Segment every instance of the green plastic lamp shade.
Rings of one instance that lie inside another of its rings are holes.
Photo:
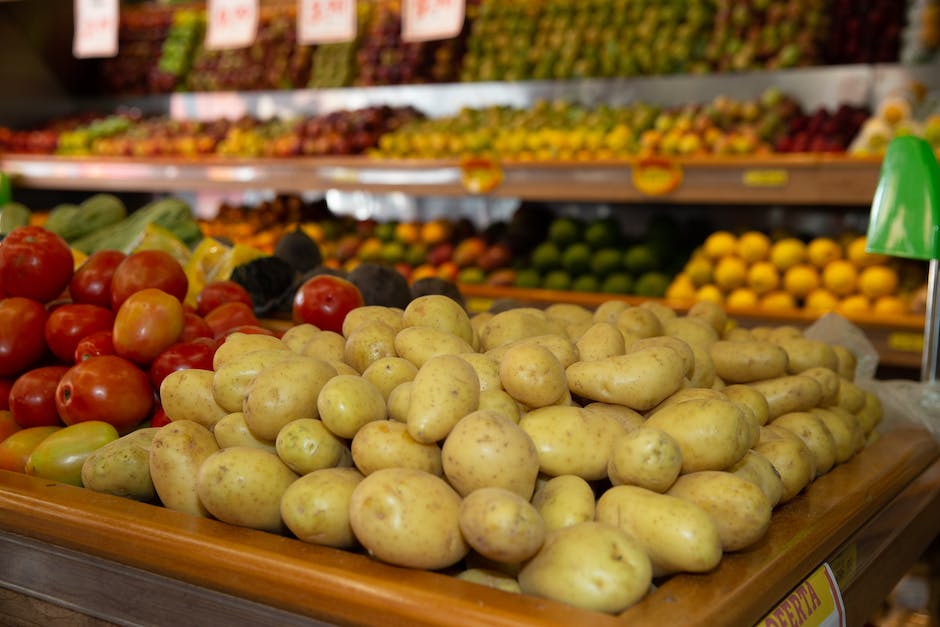
[[[903,136],[893,139],[889,144],[882,165],[879,182],[873,200],[867,236],[866,250],[870,252],[915,259],[940,259],[940,165],[930,145],[923,139],[912,136]]]

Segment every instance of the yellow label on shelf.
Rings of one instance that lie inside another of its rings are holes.
[[[896,350],[921,353],[923,349],[924,343],[924,335],[920,333],[893,332],[887,336],[887,342],[890,348]]]
[[[478,157],[464,159],[461,163],[461,181],[465,189],[470,193],[479,194],[490,192],[498,186],[503,180],[503,171],[499,164],[491,159]]]
[[[779,169],[750,169],[744,171],[742,175],[742,182],[747,187],[783,187],[787,185],[789,181],[789,174],[787,170]]]
[[[473,313],[478,313],[488,311],[492,306],[494,301],[491,298],[475,297],[466,299],[466,308]]]
[[[684,174],[681,166],[666,159],[658,158],[650,158],[639,161],[632,169],[632,180],[635,187],[639,192],[649,196],[659,196],[673,192],[681,185]]]
[[[758,627],[845,627],[846,622],[845,610],[836,578],[828,564],[824,563],[796,588],[758,623]]]

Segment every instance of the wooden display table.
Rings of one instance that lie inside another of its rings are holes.
[[[940,530],[940,448],[925,430],[904,427],[886,434],[859,455],[814,482],[803,494],[776,509],[770,531],[758,545],[745,552],[727,555],[713,572],[703,575],[675,575],[621,616],[602,615],[534,597],[510,594],[440,574],[387,566],[362,555],[306,544],[289,537],[246,529],[145,504],[0,470],[0,586],[53,601],[106,621],[177,625],[234,624],[310,624],[311,619],[338,624],[425,625],[746,625],[758,622],[813,571],[827,561],[839,580],[849,625],[861,625]]]

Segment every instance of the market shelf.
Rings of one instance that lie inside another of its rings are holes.
[[[502,179],[484,193],[498,197],[536,200],[575,201],[870,206],[879,177],[880,159],[808,154],[735,157],[698,157],[646,160],[527,162],[494,162],[481,169]],[[333,189],[417,195],[462,197],[476,193],[473,172],[458,160],[398,160],[361,157],[333,157],[266,159],[213,157],[202,159],[44,156],[7,154],[0,157],[0,169],[12,177],[15,185],[32,188],[110,191],[147,191],[151,192],[269,190],[285,192],[323,191]]]

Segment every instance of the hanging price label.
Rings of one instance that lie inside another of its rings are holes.
[[[119,4],[118,0],[74,0],[74,24],[73,55],[77,58],[106,57],[113,57],[118,53],[118,46]]]
[[[251,45],[256,38],[259,16],[258,0],[208,0],[207,15],[208,19],[205,46],[210,49],[223,49],[245,47]]]
[[[297,12],[297,19],[298,41],[302,44],[330,43],[350,41],[356,38],[357,31],[356,0],[299,0]]]
[[[402,28],[401,39],[406,42],[413,42],[452,38],[458,35],[463,27],[465,12],[465,0],[402,0]]]

